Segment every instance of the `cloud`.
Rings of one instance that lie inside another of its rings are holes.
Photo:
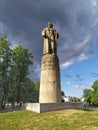
[[[84,87],[83,84],[78,84],[74,87],[78,89],[82,89]]]
[[[1,36],[5,34],[6,30],[6,28],[2,22],[0,22],[0,34]]]
[[[71,78],[72,77],[70,73],[69,72],[65,72],[64,76],[68,78]]]
[[[34,80],[38,80],[38,76],[39,78],[40,76],[41,69],[39,64],[38,63],[34,63],[33,68],[31,65],[30,70],[31,73],[30,74],[31,80],[36,81]],[[34,71],[31,71],[32,70]]]
[[[93,55],[94,53],[94,44],[98,38],[98,1],[96,0],[91,0],[87,1],[85,0],[75,0],[75,2],[72,1],[74,0],[57,0],[55,5],[55,1],[51,0],[43,0],[39,1],[33,0],[8,0],[2,0],[0,3],[0,35],[7,34],[12,47],[12,48],[18,44],[22,44],[25,47],[29,48],[32,53],[33,53],[34,59],[33,59],[35,63],[39,66],[40,66],[42,54],[43,46],[43,39],[41,35],[41,32],[43,28],[47,26],[47,22],[49,21],[53,22],[54,26],[57,30],[59,32],[60,38],[57,40],[58,54],[60,61],[60,65],[64,67],[67,67],[75,62],[84,60]],[[33,77],[34,77],[34,75],[37,80],[39,79],[39,74],[34,73],[38,73],[35,68]]]
[[[65,67],[63,68],[67,67],[66,68],[70,65],[73,64],[73,60],[69,61],[71,60],[69,60],[67,61],[61,65],[61,68]]]
[[[76,74],[76,78],[77,77],[79,81],[82,81],[83,79],[80,74]]]
[[[92,77],[96,77],[97,78],[98,77],[98,73],[91,73],[92,75]]]
[[[69,81],[67,81],[67,85],[70,85],[72,83]]]
[[[91,87],[92,85],[88,83],[79,83],[74,86],[76,89],[81,89],[82,90],[87,88],[91,89]]]
[[[80,83],[81,84],[78,84],[74,87],[78,89],[83,89],[84,88],[84,84]]]

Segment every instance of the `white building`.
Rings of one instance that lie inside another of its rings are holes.
[[[69,97],[63,96],[62,97],[63,101],[66,102],[72,102],[72,97],[68,96]]]
[[[82,102],[84,102],[84,97],[81,97],[80,100]]]

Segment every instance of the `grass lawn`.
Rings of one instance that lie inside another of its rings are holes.
[[[10,112],[4,113],[0,113],[0,130],[98,130],[98,111],[95,110],[91,111],[74,110],[68,109],[70,110],[54,111],[55,112],[41,113],[41,114],[29,111],[24,110],[22,111]]]

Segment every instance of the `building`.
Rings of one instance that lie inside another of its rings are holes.
[[[72,100],[73,102],[72,97],[68,96],[62,96],[62,100],[65,102],[72,102]]]

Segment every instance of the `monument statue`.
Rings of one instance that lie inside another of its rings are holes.
[[[39,113],[51,111],[57,110],[61,110],[70,108],[75,109],[82,109],[83,107],[82,103],[64,103],[60,102],[62,101],[61,93],[61,89],[60,72],[59,59],[57,55],[57,52],[56,41],[59,36],[56,30],[56,29],[53,28],[53,24],[49,22],[48,25],[48,27],[43,29],[42,34],[42,35],[44,38],[44,49],[41,62],[41,70],[40,81],[39,98],[39,103],[26,103],[24,107],[26,107],[26,110],[29,110],[34,111]]]
[[[56,40],[59,36],[59,35],[56,30],[56,29],[53,28],[53,24],[49,22],[48,25],[48,27],[43,29],[42,34],[42,35],[44,38],[44,49],[41,64],[41,72],[40,83],[40,87],[39,102],[42,103],[54,103],[61,102],[61,90],[60,77],[59,60],[57,54]]]
[[[44,50],[43,54],[57,54],[56,40],[59,36],[58,31],[57,33],[56,29],[53,28],[53,24],[50,22],[48,22],[48,27],[43,29],[42,34],[42,35],[44,38]]]

